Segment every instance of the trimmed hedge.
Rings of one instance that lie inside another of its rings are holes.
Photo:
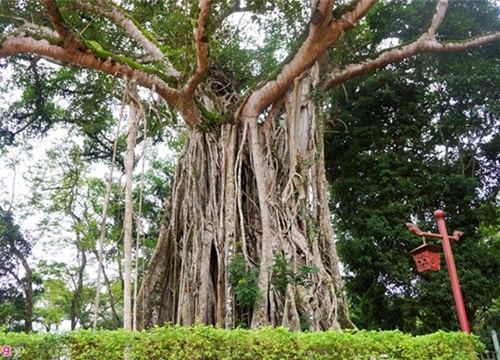
[[[237,329],[233,330],[226,330],[203,326],[183,327],[179,326],[166,326],[140,332],[81,330],[56,334],[44,333],[25,334],[21,333],[0,333],[0,346],[10,345],[11,357],[26,360],[60,360],[64,359],[79,360],[122,360],[126,352],[128,359],[144,360],[181,359],[212,359],[216,360],[233,359],[333,359],[340,360],[371,359],[446,360],[463,360],[478,359],[478,352],[484,348],[477,336],[460,333],[439,332],[423,336],[413,336],[397,331],[355,331],[337,332],[333,331],[306,333],[291,332],[285,328],[252,330]]]

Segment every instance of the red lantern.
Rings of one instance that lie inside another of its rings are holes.
[[[413,257],[417,267],[417,271],[420,273],[435,272],[440,270],[440,256],[439,252],[441,249],[441,247],[437,245],[432,245],[424,243],[424,244],[413,250],[410,253]]]

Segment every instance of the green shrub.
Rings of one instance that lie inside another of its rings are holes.
[[[316,273],[320,270],[315,266],[302,265],[298,267],[298,271],[296,273],[291,267],[291,262],[283,255],[278,254],[274,256],[274,264],[270,268],[272,272],[271,284],[276,290],[284,292],[289,284],[295,284],[307,287],[311,286],[312,282],[309,275],[313,273]]]
[[[257,282],[259,271],[257,267],[247,264],[242,254],[238,252],[231,260],[225,269],[229,275],[229,282],[233,288],[237,304],[246,307],[253,307],[254,303],[258,300],[260,294]]]
[[[484,348],[476,336],[459,333],[439,332],[423,336],[413,336],[397,331],[356,331],[336,332],[332,331],[308,333],[291,332],[285,328],[252,330],[239,329],[231,330],[218,329],[208,326],[183,327],[179,326],[166,326],[140,332],[110,331],[102,330],[95,332],[84,330],[54,334],[44,333],[25,334],[0,332],[0,346],[10,345],[11,357],[25,360],[60,360],[64,359],[79,360],[123,360],[126,353],[129,360],[198,359],[227,360],[232,359],[321,359],[352,360],[405,359],[412,360],[463,360],[478,359],[477,353]]]

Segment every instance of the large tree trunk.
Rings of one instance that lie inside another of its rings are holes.
[[[318,330],[353,326],[348,317],[331,226],[323,158],[322,124],[317,117],[314,104],[308,96],[317,77],[314,71],[296,81],[293,89],[274,104],[266,119],[248,118],[242,121],[190,132],[178,164],[172,194],[163,208],[161,233],[138,298],[138,325],[144,327],[170,322],[186,325],[198,322],[230,328],[245,323],[251,327],[272,326],[286,326],[294,330]]]

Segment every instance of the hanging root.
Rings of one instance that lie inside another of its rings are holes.
[[[275,106],[263,125],[255,119],[222,125],[208,133],[192,131],[179,160],[171,196],[165,204],[160,237],[144,280],[139,299],[143,314],[142,327],[171,322],[187,325],[199,322],[230,328],[243,325],[255,327],[284,325],[294,330],[320,330],[352,326],[347,313],[331,225],[322,150],[322,137],[318,129],[314,105],[306,95],[312,87],[311,77],[305,76],[296,82],[293,94],[283,101],[284,106]]]

